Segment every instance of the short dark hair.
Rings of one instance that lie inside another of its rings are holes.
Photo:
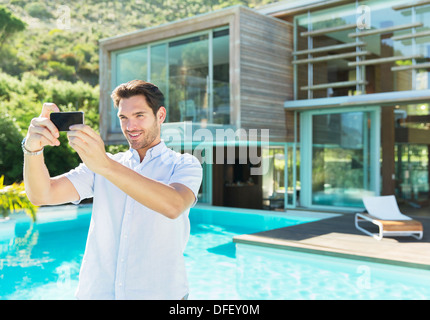
[[[145,97],[146,101],[153,111],[155,116],[161,106],[164,106],[164,96],[157,86],[151,83],[141,80],[132,80],[128,82],[121,84],[114,89],[111,95],[115,107],[118,107],[121,99],[125,98],[129,98],[133,96],[139,95],[143,95]]]

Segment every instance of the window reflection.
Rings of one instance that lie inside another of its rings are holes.
[[[371,193],[370,158],[369,122],[370,112],[350,112],[319,115],[313,115],[313,137],[312,160],[312,204],[321,205],[350,206],[360,206],[362,195]]]
[[[271,147],[263,149],[263,161],[268,162],[268,172],[263,177],[263,208],[273,210],[284,210],[285,192],[286,192],[285,183],[285,151],[284,147]]]
[[[428,75],[430,68],[430,5],[402,6],[409,3],[402,1],[368,0],[313,12],[296,17],[296,24],[295,63],[297,70],[297,99],[305,99],[398,91],[420,90],[429,89]],[[358,29],[356,23],[357,15],[356,11],[357,5],[368,7],[371,13],[368,28]]]
[[[168,92],[167,87],[168,89],[168,66],[166,58],[167,54],[167,44],[162,44],[151,46],[150,53],[151,68],[150,81],[159,87],[165,96],[165,106],[167,110],[169,106]],[[167,121],[169,121],[169,113],[167,113]]]
[[[204,35],[175,41],[169,43],[169,120],[170,122],[187,121],[197,122],[204,118],[207,119],[208,109],[208,91],[209,81],[208,77],[209,73],[208,58],[208,36]]]
[[[230,95],[229,72],[229,28],[221,28],[197,35],[176,39],[171,39],[162,43],[148,44],[143,47],[137,47],[114,53],[112,65],[114,78],[112,84],[113,88],[122,83],[135,79],[143,79],[156,84],[165,95],[165,106],[167,110],[167,122],[176,122],[191,121],[202,125],[211,124],[230,124]],[[119,125],[116,116],[116,112],[112,112],[112,132],[119,132]],[[150,64],[148,68],[148,55]]]
[[[213,110],[211,123],[220,124],[230,124],[230,102],[229,67],[229,29],[225,29],[213,33]]]
[[[147,79],[148,66],[147,65],[147,57],[148,51],[146,47],[141,48],[133,48],[132,50],[128,50],[116,53],[114,63],[115,61],[114,82],[114,87],[120,84],[136,79]],[[117,113],[113,106],[112,102],[111,113],[111,125],[112,131],[117,132],[121,132],[120,126],[119,122],[117,118]]]
[[[396,106],[394,109],[395,129],[395,186],[395,193],[400,202],[416,208],[423,206],[428,205],[430,194],[429,176],[430,138],[430,112],[428,103]]]

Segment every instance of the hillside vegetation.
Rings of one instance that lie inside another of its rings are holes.
[[[26,24],[25,30],[15,34],[13,38],[9,39],[7,46],[0,47],[0,69],[9,74],[18,76],[25,72],[30,72],[36,76],[44,79],[52,77],[73,82],[80,80],[94,85],[98,84],[98,40],[104,38],[158,25],[233,5],[240,4],[251,7],[259,6],[270,1],[266,0],[129,0],[120,1],[78,0],[65,2],[56,0],[33,1],[23,0],[0,0],[0,5],[5,7]]]
[[[254,8],[272,1],[268,0],[126,0],[122,1],[76,0],[67,2],[52,0],[37,1],[23,0],[0,0],[0,114],[0,176],[5,175],[5,184],[22,181],[22,154],[20,142],[27,132],[27,128],[31,119],[40,113],[42,102],[53,101],[63,110],[84,110],[86,122],[96,129],[98,128],[99,78],[99,48],[98,43],[100,39],[166,23],[238,4]],[[62,173],[76,166],[79,162],[78,156],[68,145],[66,137],[62,135],[60,147],[45,149],[46,162],[52,176]],[[107,150],[115,150],[116,146],[109,146]]]

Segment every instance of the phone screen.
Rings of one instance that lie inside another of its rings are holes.
[[[52,121],[59,131],[69,131],[69,127],[72,125],[77,124],[83,124],[84,122],[84,113],[82,112],[52,112],[50,115],[50,120]]]

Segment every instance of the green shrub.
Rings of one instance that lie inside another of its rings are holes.
[[[36,218],[37,207],[32,204],[28,199],[25,193],[25,188],[23,183],[14,183],[11,185],[4,185],[4,176],[0,176],[0,215],[6,218],[10,214],[14,212],[24,210],[35,222]]]
[[[12,91],[13,92],[17,92],[21,93],[21,82],[15,77],[14,77],[2,72],[0,72],[0,101],[5,100],[10,100]]]
[[[43,3],[33,2],[28,4],[25,7],[26,11],[33,17],[44,19],[45,18],[53,18],[53,16]]]
[[[31,73],[24,73],[21,80],[0,72],[0,107],[2,107],[14,118],[16,118],[18,124],[23,131],[26,131],[32,118],[39,115],[44,102],[54,102],[59,107],[61,111],[73,111],[77,110],[85,112],[85,122],[96,130],[98,129],[99,117],[98,106],[99,108],[99,87],[90,85],[81,81],[73,83],[66,81],[51,78],[47,80],[41,79]]]
[[[48,64],[48,70],[50,71],[51,75],[58,77],[58,78],[63,80],[72,81],[76,80],[76,72],[75,67],[67,65],[65,63],[57,61],[48,61],[47,66]]]
[[[0,111],[2,115],[0,123],[0,175],[4,173],[6,182],[10,183],[22,180],[22,168],[23,158],[20,144],[28,129],[31,119],[39,115],[42,108],[43,102],[55,102],[61,111],[85,111],[85,123],[98,131],[99,116],[98,112],[99,96],[98,86],[94,87],[80,81],[74,83],[53,79],[43,80],[30,73],[25,73],[21,80],[0,72]],[[51,176],[62,174],[76,167],[80,162],[79,156],[68,144],[66,133],[60,133],[60,146],[56,147],[46,146],[44,153],[45,161]]]
[[[36,117],[40,114],[41,108],[41,104],[35,100],[35,96],[34,92],[30,90],[25,93],[15,92],[9,93],[10,97],[10,101],[0,101],[0,108],[5,111],[11,116],[22,131],[25,136],[29,125],[32,118]]]
[[[4,176],[5,183],[10,184],[14,182],[22,181],[22,176],[23,156],[21,148],[21,142],[23,138],[23,135],[19,127],[11,116],[3,110],[1,113],[0,122],[0,175]]]

